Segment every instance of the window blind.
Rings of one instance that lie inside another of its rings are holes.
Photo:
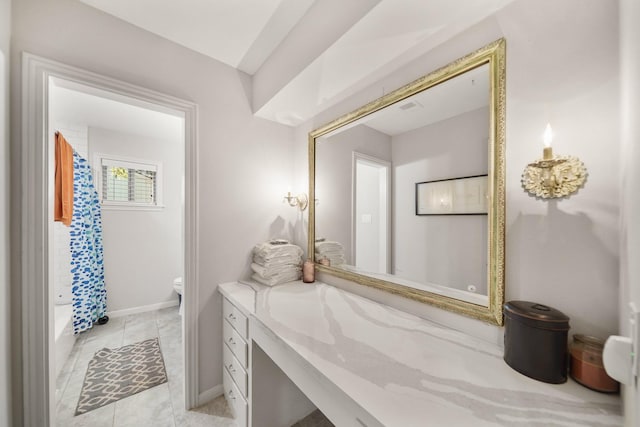
[[[156,168],[151,165],[140,168],[133,168],[127,167],[133,164],[129,162],[121,162],[111,161],[102,163],[102,201],[129,202],[147,204],[156,204],[157,184],[157,173]]]

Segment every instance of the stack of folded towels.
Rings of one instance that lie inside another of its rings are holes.
[[[316,240],[315,244],[316,260],[322,263],[322,259],[325,258],[329,260],[329,265],[334,266],[345,264],[346,261],[344,253],[344,249],[342,244],[336,241],[328,241],[322,238]]]
[[[278,239],[256,245],[253,250],[253,262],[250,267],[253,271],[252,279],[265,285],[272,286],[300,279],[302,261],[301,257],[303,253],[302,249],[298,246],[291,244],[285,240]]]

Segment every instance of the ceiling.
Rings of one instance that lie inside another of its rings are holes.
[[[253,76],[254,92],[252,103],[255,115],[263,118],[294,126],[390,73],[492,14],[514,0],[327,0],[174,0],[79,0],[87,4],[151,32],[234,67]]]
[[[158,107],[146,104],[130,98],[59,79],[54,79],[50,87],[49,94],[50,109],[53,122],[59,124],[70,124],[101,128],[155,139],[160,144],[182,142],[184,138],[184,119],[178,113],[169,111],[158,111]]]
[[[84,3],[106,12],[141,28],[248,73],[253,74],[280,43],[315,0],[118,0],[79,0]]]
[[[367,126],[390,136],[395,136],[481,108],[489,106],[490,96],[490,88],[489,65],[485,64],[412,96],[378,111],[364,118],[361,122]]]

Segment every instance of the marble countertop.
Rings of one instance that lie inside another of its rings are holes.
[[[375,419],[385,426],[619,426],[623,424],[620,396],[595,393],[570,380],[562,385],[551,385],[531,379],[515,371],[504,362],[502,349],[497,346],[339,289],[322,283],[307,284],[293,282],[271,288],[254,285],[221,285],[221,293],[232,299],[239,295],[240,299],[235,301],[260,323],[331,383],[340,389]]]
[[[218,290],[234,304],[245,316],[250,317],[255,311],[255,307],[256,293],[261,290],[267,289],[267,287],[254,282],[249,281],[245,282],[242,281],[238,282],[229,282],[218,285]]]

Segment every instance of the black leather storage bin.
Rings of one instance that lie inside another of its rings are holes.
[[[509,301],[504,305],[505,325],[504,342],[505,346],[504,359],[507,364],[517,371],[529,377],[543,382],[559,384],[567,381],[568,361],[567,339],[569,327],[569,318],[558,310],[544,305],[526,301]]]

